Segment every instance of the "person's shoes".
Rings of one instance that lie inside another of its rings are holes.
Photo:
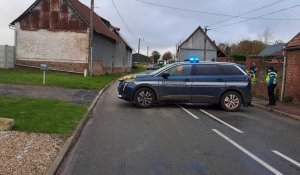
[[[266,106],[268,107],[275,106],[277,105],[275,104],[267,104]]]

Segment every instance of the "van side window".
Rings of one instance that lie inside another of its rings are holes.
[[[204,65],[198,64],[200,65],[196,65],[195,77],[196,76],[210,76],[223,75],[223,72],[221,68],[217,65],[203,64]]]
[[[170,73],[170,76],[191,76],[191,71],[192,65],[180,65],[176,66],[172,68],[167,71],[168,72]]]

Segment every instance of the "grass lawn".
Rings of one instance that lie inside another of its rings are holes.
[[[45,99],[19,98],[0,97],[0,117],[5,117],[15,119],[16,126],[12,129],[16,130],[32,132],[43,133],[59,134],[63,137],[70,135],[75,128],[78,123],[83,117],[87,110],[87,106],[80,105],[64,102],[57,100]]]
[[[90,77],[83,77],[83,75],[67,73],[48,71],[46,74],[46,86],[56,86],[75,89],[102,89],[105,85],[109,83],[115,79],[120,76],[115,74],[111,74],[107,75]],[[0,69],[0,83],[10,84],[14,84],[37,85],[42,85],[43,78],[41,70],[29,69],[10,69],[8,70]]]

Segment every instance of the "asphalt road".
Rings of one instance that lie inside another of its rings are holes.
[[[117,98],[117,84],[113,84],[103,95],[94,110],[94,115],[87,124],[79,140],[74,148],[69,154],[58,174],[83,175],[115,174],[119,175],[161,175],[170,174],[187,175],[191,174],[206,175],[260,175],[279,174],[300,175],[300,122],[252,107],[248,108],[243,108],[238,112],[232,113],[223,111],[215,107],[196,105],[184,105],[166,104],[148,109],[138,109],[132,103],[126,102]]]

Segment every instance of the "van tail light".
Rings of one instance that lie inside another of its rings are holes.
[[[251,82],[252,81],[252,77],[250,75],[247,77],[247,81]]]

